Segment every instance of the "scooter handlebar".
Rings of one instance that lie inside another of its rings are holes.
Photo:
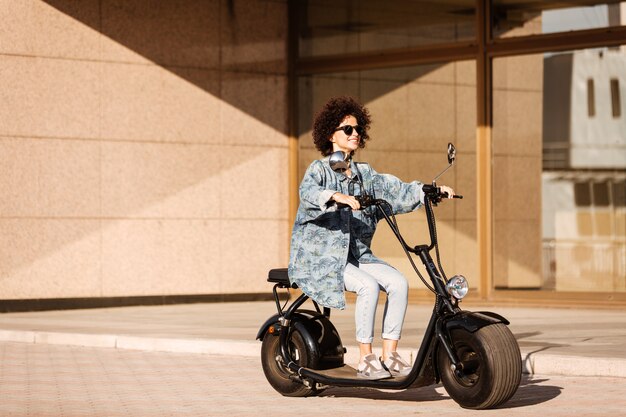
[[[428,184],[424,184],[423,189],[424,193],[430,197],[431,201],[438,202],[444,198],[448,198],[448,192],[441,192],[441,188]],[[377,204],[380,200],[373,198],[371,195],[366,194],[354,196],[360,204],[361,209]],[[336,203],[338,208],[349,208],[350,206],[346,204],[340,203]],[[456,194],[452,198],[462,199],[464,196]]]
[[[363,195],[358,195],[354,196],[357,201],[358,201],[360,205],[360,209],[366,208],[370,206],[375,205],[378,201],[371,196],[367,194]],[[346,204],[340,203],[336,203],[337,207],[341,209],[342,208],[349,208],[350,206]]]
[[[448,192],[442,192],[440,187],[428,184],[423,184],[423,188],[424,193],[428,196],[434,201],[439,201],[444,198],[448,198]],[[462,199],[464,196],[456,194],[452,198]]]

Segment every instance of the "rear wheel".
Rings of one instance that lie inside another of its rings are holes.
[[[443,384],[449,395],[464,408],[475,409],[483,409],[495,407],[509,400],[516,391],[520,383],[521,377],[521,357],[519,347],[513,335],[507,326],[502,323],[497,323],[482,328],[473,333],[467,331],[463,329],[456,329],[451,332],[451,337],[457,356],[463,365],[463,376],[457,376],[451,368],[451,361],[443,348],[439,347],[437,356],[438,366]]]
[[[285,396],[294,397],[304,397],[319,394],[322,390],[310,388],[290,378],[294,373],[283,362],[280,350],[280,337],[266,333],[263,339],[261,353],[261,360],[264,373],[268,381],[276,391]],[[291,334],[289,344],[289,352],[293,360],[300,366],[307,367],[313,362],[312,352],[307,347],[300,333],[295,329]]]

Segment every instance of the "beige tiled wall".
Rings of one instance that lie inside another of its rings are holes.
[[[126,1],[120,0],[4,0],[0,2],[0,72],[3,83],[0,98],[0,299],[269,292],[265,279],[267,269],[287,264],[288,212],[286,74],[286,0],[219,0]]]
[[[543,54],[494,59],[493,94],[493,209],[494,285],[498,288],[539,288],[542,284],[542,273],[541,186],[542,156],[543,78]]]

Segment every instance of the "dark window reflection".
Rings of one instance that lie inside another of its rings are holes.
[[[593,202],[595,206],[602,207],[606,207],[610,205],[609,195],[608,190],[609,190],[607,182],[597,182],[593,184]]]
[[[617,182],[613,183],[613,188],[612,192],[613,198],[613,205],[616,207],[626,207],[626,182]]]
[[[621,115],[621,106],[619,84],[619,79],[611,79],[610,82],[611,96],[612,110],[612,114],[614,118],[619,118]]]
[[[595,95],[594,80],[592,79],[588,79],[587,82],[587,100],[588,116],[590,117],[594,117],[596,113],[595,106]]]
[[[574,197],[576,206],[587,207],[591,206],[591,196],[589,184],[588,182],[576,182],[574,185]]]

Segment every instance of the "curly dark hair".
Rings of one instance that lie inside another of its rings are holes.
[[[364,132],[360,137],[359,148],[364,148],[366,142],[369,138],[368,131],[371,121],[370,115],[368,109],[363,106],[351,97],[343,96],[331,98],[316,116],[313,125],[313,139],[315,146],[323,156],[331,155],[333,147],[330,139],[339,125],[346,117],[351,115],[355,117],[359,126],[363,127]]]

